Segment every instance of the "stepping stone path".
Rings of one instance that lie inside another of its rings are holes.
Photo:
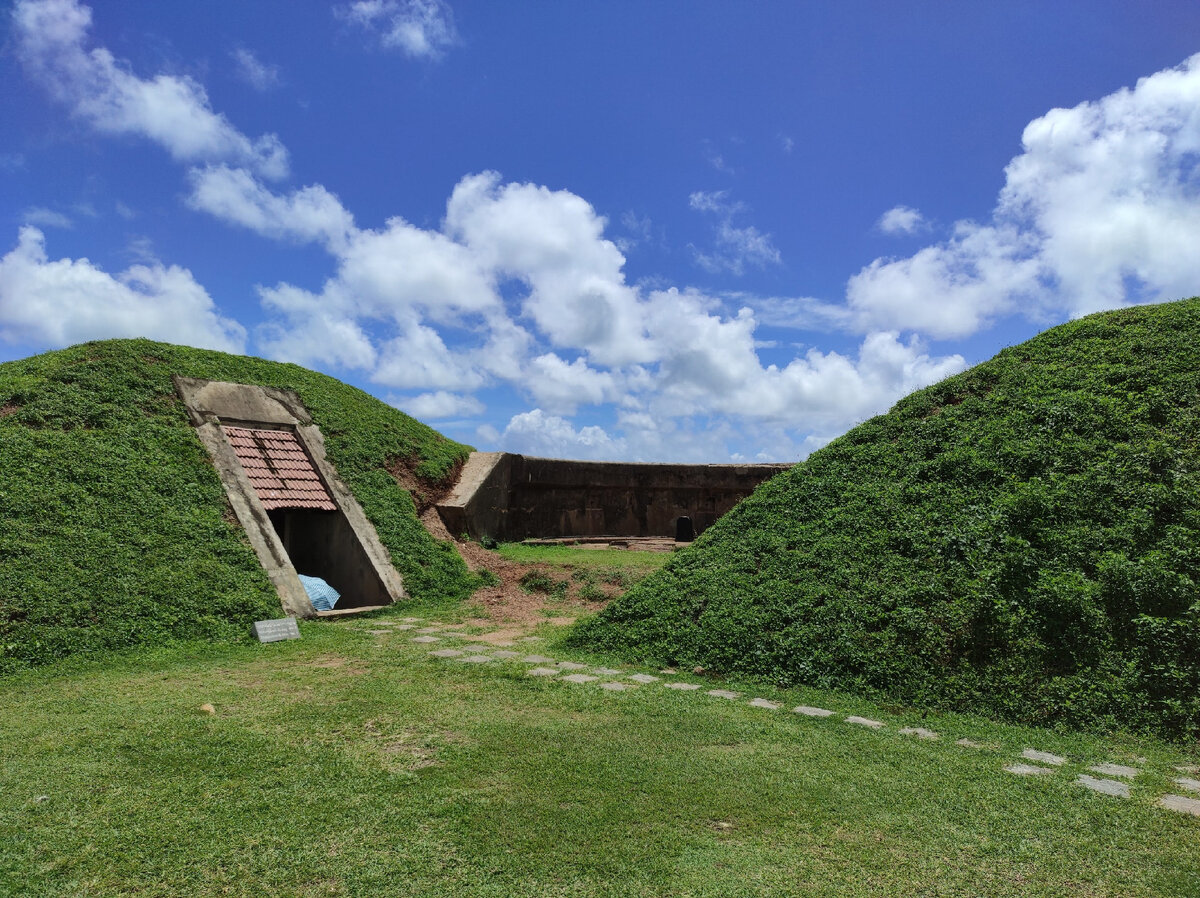
[[[1130,784],[1112,779],[1095,778],[1085,774],[1079,774],[1076,780],[1077,784],[1093,791],[1112,796],[1127,798],[1130,796]]]
[[[781,703],[761,698],[755,698],[749,701],[749,705],[753,707],[763,708],[769,710],[777,710],[781,707]]]
[[[1049,753],[1027,748],[1022,753],[1022,757],[1027,760],[1031,760],[1056,766],[1060,766],[1066,764],[1066,758]]]
[[[1008,772],[1021,776],[1028,776],[1050,774],[1057,772],[1052,768],[1021,763],[1013,763],[1015,764],[1006,765],[1003,769]]]
[[[826,718],[832,716],[834,712],[826,709],[815,707],[802,705],[793,709],[793,713],[816,718]]]
[[[885,727],[882,722],[858,716],[850,716],[845,718],[845,722],[862,726],[874,729],[879,729]]]
[[[552,678],[578,685],[594,683],[605,692],[619,692],[637,689],[636,684],[648,685],[658,683],[664,688],[680,691],[697,691],[705,688],[700,684],[676,681],[663,683],[661,677],[646,673],[628,673],[616,668],[596,667],[574,661],[558,661],[541,655],[469,645],[464,649],[446,648],[428,651],[431,658],[456,659],[463,663],[483,664],[495,661],[517,661],[535,666],[526,671],[527,676]],[[1078,773],[1074,781],[1076,785],[1101,794],[1122,798],[1130,798],[1133,780],[1142,772],[1139,767],[1108,762],[1089,766],[1089,771],[1103,776]],[[374,624],[385,629],[367,629],[368,634],[379,636],[398,630],[414,630],[419,634],[410,640],[421,644],[436,643],[444,638],[471,640],[471,634],[446,630],[443,625],[415,626],[426,622],[419,618],[403,618],[403,623],[383,621]],[[1068,762],[1068,758],[1026,747],[1022,752],[1023,761],[1005,765],[1002,770],[1018,776],[1035,777],[1055,774]],[[1200,798],[1167,793],[1155,802],[1161,808],[1200,817]],[[1200,765],[1176,765],[1174,771],[1186,775],[1173,778],[1179,789],[1200,795]],[[812,718],[835,717],[836,711],[801,704],[793,709],[793,713]],[[898,732],[902,735],[933,741],[939,739],[937,732],[921,727],[902,727]],[[886,729],[884,722],[858,716],[844,716],[843,721],[877,731]],[[766,710],[779,710],[782,703],[764,698],[751,698],[747,705]],[[723,689],[706,690],[706,695],[732,700],[741,699],[742,693]],[[986,749],[990,746],[961,737],[954,744],[967,748]],[[622,676],[634,683],[620,681],[598,682],[601,677]],[[542,637],[520,637],[526,643],[542,641]],[[675,675],[675,669],[668,668],[658,671],[663,675]],[[1146,764],[1145,759],[1137,758],[1137,763]],[[495,645],[514,645],[509,641]]]
[[[1168,794],[1159,799],[1158,806],[1171,810],[1194,815],[1200,818],[1200,799],[1195,799],[1173,794]]]
[[[1108,776],[1113,776],[1131,779],[1135,778],[1141,771],[1137,768],[1111,763],[1106,763],[1092,766],[1088,770]]]
[[[391,631],[386,629],[370,629],[366,631],[369,635],[377,636],[384,635],[390,635]]]

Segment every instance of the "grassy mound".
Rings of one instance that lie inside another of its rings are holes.
[[[745,673],[778,682],[853,690],[917,704],[975,711],[1019,722],[1098,728],[1118,726],[1180,738],[1200,736],[1200,364],[1200,298],[1177,303],[1098,314],[1050,330],[958,376],[913,394],[768,483],[657,573],[574,632],[574,641],[666,663]]]
[[[301,367],[141,340],[95,342],[0,365],[0,674],[77,653],[179,638],[228,638],[245,635],[250,620],[279,616],[279,600],[228,507],[223,488],[172,387],[172,374],[292,389],[300,395],[325,436],[329,456],[375,526],[413,597],[449,602],[468,595],[475,582],[451,546],[433,541],[418,521],[411,495],[388,470],[412,472],[419,483],[434,484],[451,476],[469,450],[359,390]]]

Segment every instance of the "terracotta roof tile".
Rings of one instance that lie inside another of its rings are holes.
[[[337,510],[312,463],[294,434],[288,431],[262,430],[225,426],[223,430],[243,467],[250,482],[266,509],[287,508],[308,508],[326,510]]]

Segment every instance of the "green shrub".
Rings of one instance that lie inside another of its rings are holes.
[[[1179,738],[1200,737],[1200,400],[1200,299],[1094,315],[1054,328],[962,374],[911,395],[766,484],[652,576],[572,633],[572,641],[654,661],[759,676],[779,683],[844,688],[919,704],[982,712],[1014,721],[1104,729],[1117,726]]]

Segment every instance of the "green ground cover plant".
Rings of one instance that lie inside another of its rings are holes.
[[[1173,765],[1197,762],[1179,748],[1148,737],[1059,734],[951,714],[919,714],[813,688],[748,692],[785,702],[813,704],[881,719],[888,729],[874,732],[834,719],[820,720],[652,685],[621,694],[528,676],[519,661],[473,665],[433,659],[403,631],[379,634],[379,624],[406,612],[391,610],[363,620],[302,623],[300,641],[267,645],[187,643],[89,659],[78,657],[4,678],[0,705],[0,893],[13,898],[99,896],[613,896],[932,896],[1139,898],[1200,895],[1200,829],[1195,818],[1154,807],[1155,796],[1170,790]],[[1136,757],[1145,759],[1129,800],[1097,795],[1072,784],[1088,764]],[[1001,769],[1029,745],[1067,755],[1070,763],[1051,777],[1023,779]],[[897,732],[907,722],[934,728],[943,739],[929,743]],[[548,626],[536,651],[566,658]],[[957,737],[969,737],[984,747],[957,747]],[[746,689],[737,679],[708,685]]]
[[[1058,327],[900,402],[889,413],[869,420],[762,487],[665,566],[574,631],[573,643],[662,663],[737,673],[784,685],[804,684],[848,690],[926,707],[978,711],[1008,721],[1109,730],[1123,727],[1183,740],[1200,738],[1200,332],[1200,299],[1093,315]]]
[[[361,391],[301,367],[141,340],[94,342],[0,365],[0,674],[72,654],[173,639],[242,639],[252,620],[279,616],[278,598],[230,512],[222,486],[173,389],[172,374],[292,389],[299,394],[325,435],[328,455],[376,528],[411,594],[423,600],[452,604],[468,595],[476,582],[450,544],[433,541],[418,520],[411,495],[394,472],[412,486],[433,488],[452,477],[470,450]]]

